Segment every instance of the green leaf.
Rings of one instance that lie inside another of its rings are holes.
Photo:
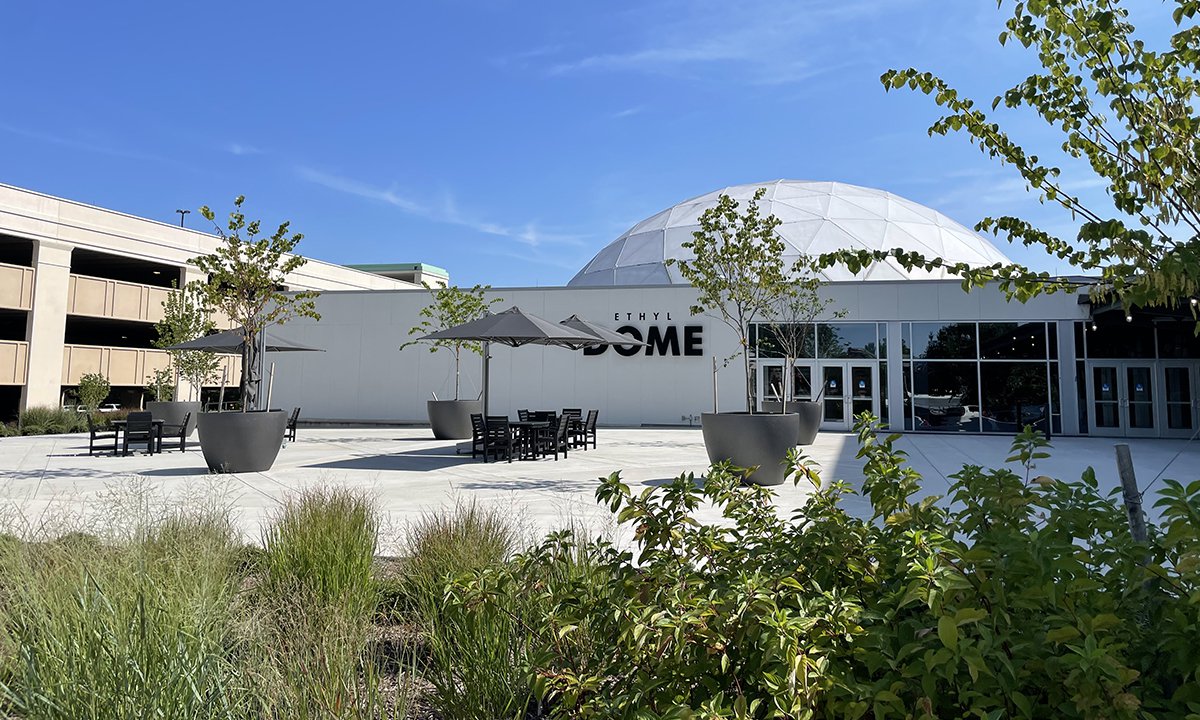
[[[943,616],[938,620],[937,632],[939,639],[945,647],[953,651],[957,649],[958,641],[958,627],[953,617],[949,616]]]

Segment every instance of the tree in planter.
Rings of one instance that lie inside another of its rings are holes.
[[[78,387],[78,394],[81,402],[90,414],[94,414],[110,393],[112,385],[104,375],[97,373],[89,373],[83,375],[80,379]]]
[[[211,309],[207,307],[205,290],[201,286],[193,284],[169,295],[163,304],[164,316],[155,326],[158,336],[153,345],[159,348],[166,348],[208,335],[216,328],[211,318]],[[190,384],[189,399],[205,385],[215,381],[220,362],[215,353],[195,350],[169,350],[174,384],[181,378]],[[160,397],[156,394],[157,401],[174,399]]]
[[[246,197],[239,195],[234,201],[234,208],[224,229],[215,221],[215,213],[207,206],[200,207],[201,216],[212,222],[223,242],[213,254],[194,258],[190,261],[208,276],[207,282],[196,282],[205,307],[221,311],[240,327],[243,345],[240,385],[243,411],[257,405],[260,377],[258,367],[260,334],[271,324],[281,325],[297,317],[321,318],[313,302],[319,293],[312,291],[285,293],[286,277],[304,265],[308,260],[292,253],[304,235],[290,232],[290,222],[284,220],[271,236],[262,236],[261,221],[247,221],[242,209]]]
[[[1047,0],[1015,3],[999,43],[1015,42],[1036,53],[1042,69],[994,97],[990,108],[1029,109],[1061,134],[1061,148],[1070,158],[1084,161],[1111,199],[1112,208],[1088,203],[1070,189],[1089,182],[1088,177],[1063,177],[1062,168],[1024,150],[974,103],[933,73],[912,68],[885,72],[880,79],[887,90],[906,88],[927,94],[948,111],[929,127],[929,135],[962,132],[988,156],[1013,167],[1042,201],[1057,204],[1081,222],[1075,238],[1060,238],[1019,217],[985,217],[975,227],[1029,246],[1039,247],[1100,280],[1089,284],[1095,299],[1114,299],[1127,308],[1189,306],[1194,318],[1198,309],[1186,301],[1200,293],[1200,74],[1200,51],[1194,19],[1200,8],[1198,0],[1173,0],[1159,4],[1158,13],[1170,6],[1177,32],[1169,37],[1139,38],[1122,0]],[[1014,264],[974,268],[913,252],[843,250],[821,256],[822,265],[844,264],[854,272],[890,257],[909,269],[947,269],[963,278],[964,289],[994,282],[1010,296],[1023,301],[1039,294],[1078,287],[1077,283]]]
[[[765,327],[771,338],[784,355],[784,377],[785,387],[781,388],[782,412],[787,413],[787,397],[786,386],[787,378],[793,377],[793,369],[799,357],[815,357],[816,322],[823,316],[839,318],[846,314],[844,310],[829,311],[835,301],[820,296],[820,289],[823,283],[818,274],[812,257],[801,254],[792,268],[792,281],[788,290],[778,301],[772,313],[772,321]],[[820,401],[819,393],[813,397],[813,401]]]
[[[743,360],[746,408],[753,413],[753,390],[748,346],[749,327],[757,317],[768,313],[792,292],[792,286],[781,260],[786,245],[775,230],[782,222],[773,215],[762,216],[757,203],[765,196],[766,188],[759,188],[741,213],[739,203],[726,195],[719,196],[717,205],[705,211],[699,219],[700,228],[683,247],[691,250],[695,257],[691,260],[667,259],[667,265],[677,265],[681,274],[698,292],[697,301],[689,308],[692,315],[707,314],[720,320],[736,333],[739,345],[737,351],[723,361],[726,365],[740,355]]]
[[[476,285],[469,289],[464,289],[454,286],[434,288],[426,283],[422,283],[433,297],[433,301],[418,313],[424,319],[409,330],[409,336],[430,334],[481,318],[488,314],[490,305],[503,301],[499,298],[486,299],[486,293],[491,287]],[[453,353],[455,364],[454,387],[454,400],[460,400],[460,375],[461,357],[464,350],[480,355],[484,352],[481,343],[461,340],[426,340],[416,339],[402,344],[401,349],[420,344],[427,345],[432,353],[445,348]]]

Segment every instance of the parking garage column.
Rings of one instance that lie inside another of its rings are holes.
[[[29,344],[27,381],[21,404],[22,409],[37,406],[60,406],[64,348],[71,263],[72,245],[54,240],[41,239],[37,242],[34,253],[34,277],[33,300],[30,312],[26,338]]]

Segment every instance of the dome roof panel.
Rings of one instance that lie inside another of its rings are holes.
[[[693,255],[682,245],[692,240],[702,213],[716,204],[720,195],[725,193],[743,205],[759,188],[768,188],[760,207],[764,214],[773,214],[782,221],[778,231],[785,243],[784,264],[790,266],[801,252],[813,255],[843,249],[892,250],[915,251],[978,267],[1008,261],[1007,257],[985,238],[936,211],[887,192],[842,183],[781,180],[772,182],[734,186],[692,198],[643,220],[598,253],[568,284],[573,285],[642,285],[685,284],[676,267],[665,265],[668,259],[690,259]],[[906,271],[891,259],[855,276],[843,267],[823,269],[821,276],[830,281],[921,279],[947,277],[946,272]]]
[[[619,268],[650,263],[657,263],[661,265],[664,258],[664,248],[661,231],[646,232],[627,238],[623,248],[615,264]]]

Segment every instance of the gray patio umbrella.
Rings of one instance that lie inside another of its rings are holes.
[[[422,340],[456,340],[479,341],[484,343],[483,362],[483,391],[482,395],[483,413],[487,416],[489,401],[490,343],[497,343],[515,347],[526,345],[549,345],[575,349],[598,344],[631,344],[636,342],[622,335],[621,340],[615,343],[600,339],[597,335],[586,332],[527,313],[515,306],[504,311],[423,336]]]
[[[623,345],[646,346],[643,342],[617,332],[604,326],[581,318],[577,315],[573,315],[559,323],[560,324],[593,336],[600,342],[590,343],[594,345]]]
[[[242,354],[244,349],[243,335],[241,329],[233,329],[205,336],[164,348],[168,350],[193,350],[206,351],[222,354]],[[322,349],[303,345],[292,341],[279,338],[270,333],[265,333],[265,352],[272,352],[313,351],[318,352],[325,352]]]
[[[248,373],[246,396],[241,400],[257,408],[261,379],[263,368],[259,367],[263,352],[324,352],[323,349],[307,346],[280,338],[263,330],[257,353],[253,351],[249,366],[243,370]],[[221,354],[241,355],[246,363],[248,357],[241,329],[233,329],[205,336],[164,348],[168,350],[185,350],[206,351]],[[223,403],[224,385],[221,386],[221,402]],[[266,404],[270,405],[270,387]],[[259,362],[253,362],[256,357]]]

